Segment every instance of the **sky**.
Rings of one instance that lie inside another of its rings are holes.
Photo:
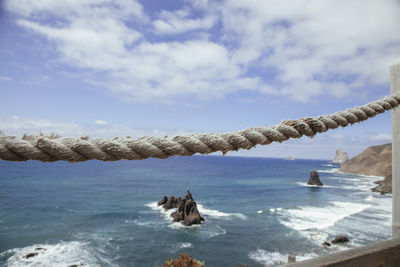
[[[138,137],[147,135],[160,136],[181,134],[236,131],[251,127],[275,125],[284,120],[323,115],[364,104],[390,94],[389,66],[400,63],[400,1],[396,0],[234,0],[218,1],[196,0],[113,0],[0,0],[0,130],[7,135],[35,134],[52,132],[65,136],[113,137],[118,136]],[[307,137],[236,152],[228,152],[232,156],[285,157],[320,159],[332,159],[338,147],[354,156],[369,146],[391,142],[391,116],[388,112],[362,123],[320,134],[311,139]]]

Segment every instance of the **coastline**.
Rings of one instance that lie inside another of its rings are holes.
[[[368,148],[345,163],[341,165],[340,172],[359,175],[378,176],[376,177],[382,179],[374,182],[379,185],[370,189],[374,192],[378,192],[381,194],[391,194],[392,190],[392,148],[391,143],[381,145],[368,147]]]

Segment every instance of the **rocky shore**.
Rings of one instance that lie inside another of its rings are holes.
[[[361,153],[343,164],[339,171],[348,173],[368,175],[381,176],[385,177],[384,179],[376,182],[379,185],[371,189],[372,191],[379,192],[383,194],[392,192],[392,147],[391,143],[382,145],[369,147]]]

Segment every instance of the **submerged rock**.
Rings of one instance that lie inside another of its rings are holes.
[[[331,243],[330,243],[326,241],[322,244],[327,247],[331,246]]]
[[[335,237],[331,242],[332,244],[343,243],[347,242],[350,240],[346,237],[348,236],[343,235],[339,235]]]
[[[308,185],[312,185],[323,186],[322,182],[320,181],[318,172],[316,170],[312,170],[310,174],[310,179],[309,177]]]
[[[184,199],[180,198],[182,197],[176,198],[171,195],[165,202],[163,206],[164,210],[168,210],[172,208],[176,208],[176,210],[170,215],[173,219],[174,222],[181,222],[183,225],[188,226],[195,224],[200,224],[205,218],[201,217],[199,211],[198,211],[196,202],[193,199],[192,195],[188,189],[187,193]],[[164,197],[159,203],[163,203],[166,197]],[[159,206],[161,205],[163,204],[159,204]]]
[[[24,258],[30,258],[38,255],[38,253],[30,253],[26,255],[25,254]]]

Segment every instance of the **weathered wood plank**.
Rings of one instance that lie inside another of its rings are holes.
[[[289,264],[282,266],[289,267],[315,267],[320,266],[339,267],[400,267],[400,238],[397,238],[377,243],[370,245],[352,249],[308,260]]]

